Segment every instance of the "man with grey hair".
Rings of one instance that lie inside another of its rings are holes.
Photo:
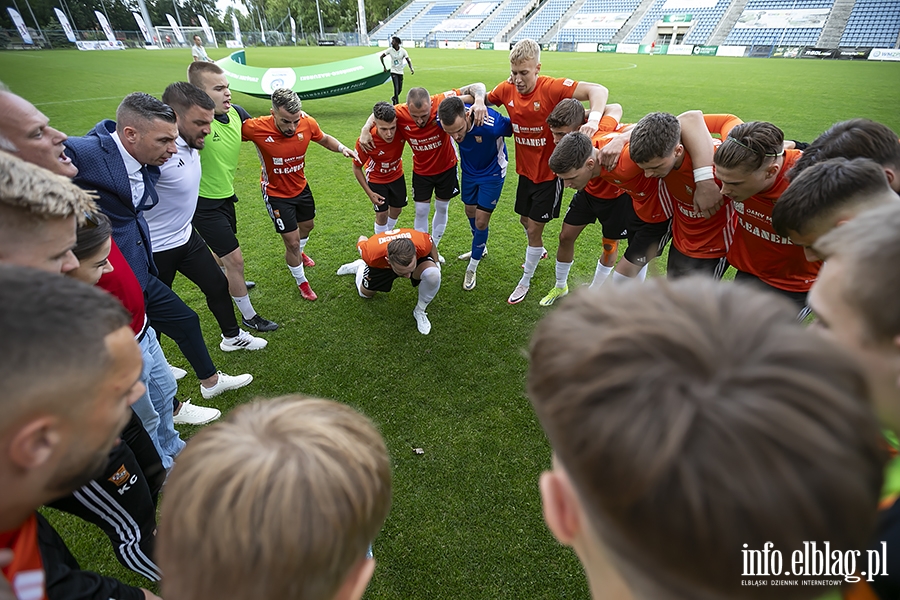
[[[304,300],[313,301],[317,298],[306,277],[302,257],[310,233],[314,226],[315,202],[304,173],[305,159],[310,140],[331,151],[358,160],[357,153],[321,130],[316,120],[302,111],[301,100],[292,89],[282,88],[273,92],[270,115],[246,120],[242,124],[242,141],[251,141],[256,145],[262,165],[261,178],[262,195],[276,231],[281,235],[285,248],[285,260]]]

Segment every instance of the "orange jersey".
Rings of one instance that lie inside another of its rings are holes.
[[[370,153],[365,151],[357,139],[356,150],[360,160],[354,159],[354,164],[363,168],[367,182],[371,183],[386,184],[394,181],[403,176],[402,157],[404,142],[402,136],[396,135],[391,143],[384,141],[377,133],[377,127],[373,126],[370,131],[375,147]]]
[[[539,76],[533,91],[527,95],[520,95],[514,85],[506,81],[500,83],[488,94],[487,99],[492,104],[505,107],[512,123],[515,146],[516,173],[523,176],[536,183],[554,180],[556,177],[549,167],[548,163],[554,149],[553,136],[545,120],[560,101],[573,96],[579,81],[569,79]]]
[[[599,176],[591,179],[585,187],[584,192],[596,198],[605,199],[614,199],[619,197],[624,192],[620,188]],[[604,116],[599,123],[598,129],[592,138],[593,145],[597,148],[602,148],[613,139],[608,134],[615,132],[619,125],[616,119],[608,116]]]
[[[431,112],[428,123],[425,127],[420,128],[415,122],[410,113],[407,104],[400,104],[395,106],[397,120],[398,134],[408,142],[413,152],[413,172],[420,175],[431,176],[440,174],[455,166],[458,162],[456,152],[449,136],[439,125],[437,121],[437,112],[440,102],[446,98],[460,95],[459,89],[455,89],[431,96]]]
[[[630,158],[629,145],[626,143],[615,168],[611,171],[602,168],[600,178],[628,193],[632,200],[636,214],[644,223],[657,223],[665,221],[672,217],[671,212],[666,212],[659,199],[658,188],[660,184],[657,180],[646,177],[642,169]],[[593,142],[596,148],[602,148],[614,138],[618,133],[595,135]]]
[[[16,598],[30,598],[46,600],[45,577],[42,560],[38,544],[37,517],[32,513],[22,526],[16,530],[0,533],[0,548],[11,549],[14,554],[12,564],[2,568],[3,575],[9,583]]]
[[[307,182],[304,172],[306,154],[310,141],[321,141],[325,136],[314,119],[308,115],[301,118],[294,136],[286,137],[277,129],[273,115],[245,120],[242,126],[242,141],[251,141],[256,145],[261,164],[261,181],[265,193],[270,197],[287,199],[296,197],[306,188]]]
[[[431,236],[427,233],[421,232],[411,229],[404,228],[389,231],[375,235],[366,240],[360,241],[357,245],[362,258],[367,265],[374,268],[387,269],[391,268],[387,258],[387,247],[390,242],[396,239],[408,238],[413,242],[416,248],[416,255],[419,260],[431,254],[433,243]]]
[[[774,183],[768,190],[750,197],[742,203],[735,203],[737,226],[734,242],[728,253],[728,261],[739,270],[752,274],[771,286],[790,292],[807,292],[815,281],[822,262],[808,262],[802,247],[794,245],[790,240],[777,234],[773,229],[771,216],[774,205],[790,183],[784,176],[803,153],[796,150],[786,150],[784,157],[784,163]]]

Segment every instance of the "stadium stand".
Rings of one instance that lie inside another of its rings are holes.
[[[633,13],[640,3],[640,0],[587,0],[567,23],[563,24],[555,38],[559,42],[591,42],[604,43],[609,42],[621,26],[613,27],[602,27],[592,26],[588,24],[592,16],[603,18],[623,15],[622,23]],[[572,26],[578,22],[578,26]]]
[[[704,44],[727,10],[731,0],[717,0],[714,6],[709,7],[710,2],[699,1],[693,6],[686,6],[690,3],[678,2],[675,7],[665,7],[669,0],[656,0],[641,20],[624,39],[625,43],[641,43],[652,27],[666,15],[675,15],[688,14],[692,15],[692,26],[682,43],[686,44]]]
[[[743,20],[756,18],[757,14],[751,11],[778,11],[815,9],[830,10],[833,4],[833,0],[750,0],[746,5],[739,21],[732,29],[725,41],[726,45],[805,45],[812,46],[816,45],[821,34],[827,18],[827,12],[823,13],[823,17],[808,20],[813,27],[779,27],[775,28],[759,27],[741,27]]]
[[[900,29],[900,7],[896,0],[858,0],[854,5],[840,41],[840,47],[860,47],[893,48],[897,46]]]
[[[398,31],[397,35],[403,39],[407,39],[419,41],[423,40],[432,29],[441,22],[445,20],[457,10],[462,4],[464,0],[437,0],[430,8],[408,23],[406,27]]]
[[[380,27],[370,33],[370,38],[378,40],[389,40],[391,36],[395,35],[400,29],[404,27],[431,3],[427,0],[414,0],[406,6]]]
[[[517,30],[509,40],[510,42],[514,42],[527,38],[538,40],[547,32],[574,3],[575,0],[547,0],[522,27]]]
[[[495,2],[474,2],[464,5],[453,18],[444,20],[434,27],[426,39],[432,38],[436,40],[459,41],[470,35],[472,31],[488,18],[500,3]]]
[[[481,29],[477,30],[472,37],[472,41],[490,41],[517,17],[533,0],[508,0],[501,7],[494,12],[493,16],[486,20]]]

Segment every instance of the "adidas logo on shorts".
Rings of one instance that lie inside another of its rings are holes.
[[[542,219],[550,219],[550,215],[547,213],[546,213],[541,216]]]

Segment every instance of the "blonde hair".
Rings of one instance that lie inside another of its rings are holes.
[[[533,60],[539,63],[541,49],[539,44],[533,40],[529,39],[524,39],[516,43],[511,50],[509,58],[511,64],[519,64],[526,61]]]
[[[3,211],[5,216],[14,212],[20,216],[17,221],[37,219],[65,218],[75,215],[79,225],[85,221],[85,213],[94,213],[97,209],[93,194],[82,189],[64,177],[5,153],[0,153],[0,208],[13,209],[9,211]]]
[[[391,471],[386,446],[372,422],[350,407],[333,401],[291,395],[269,400],[259,400],[234,410],[225,421],[207,428],[194,437],[179,457],[167,483],[162,505],[158,542],[159,563],[164,573],[163,596],[173,600],[235,599],[278,600],[289,598],[320,600],[332,599],[356,563],[365,557],[368,548],[387,516],[391,499]]]

